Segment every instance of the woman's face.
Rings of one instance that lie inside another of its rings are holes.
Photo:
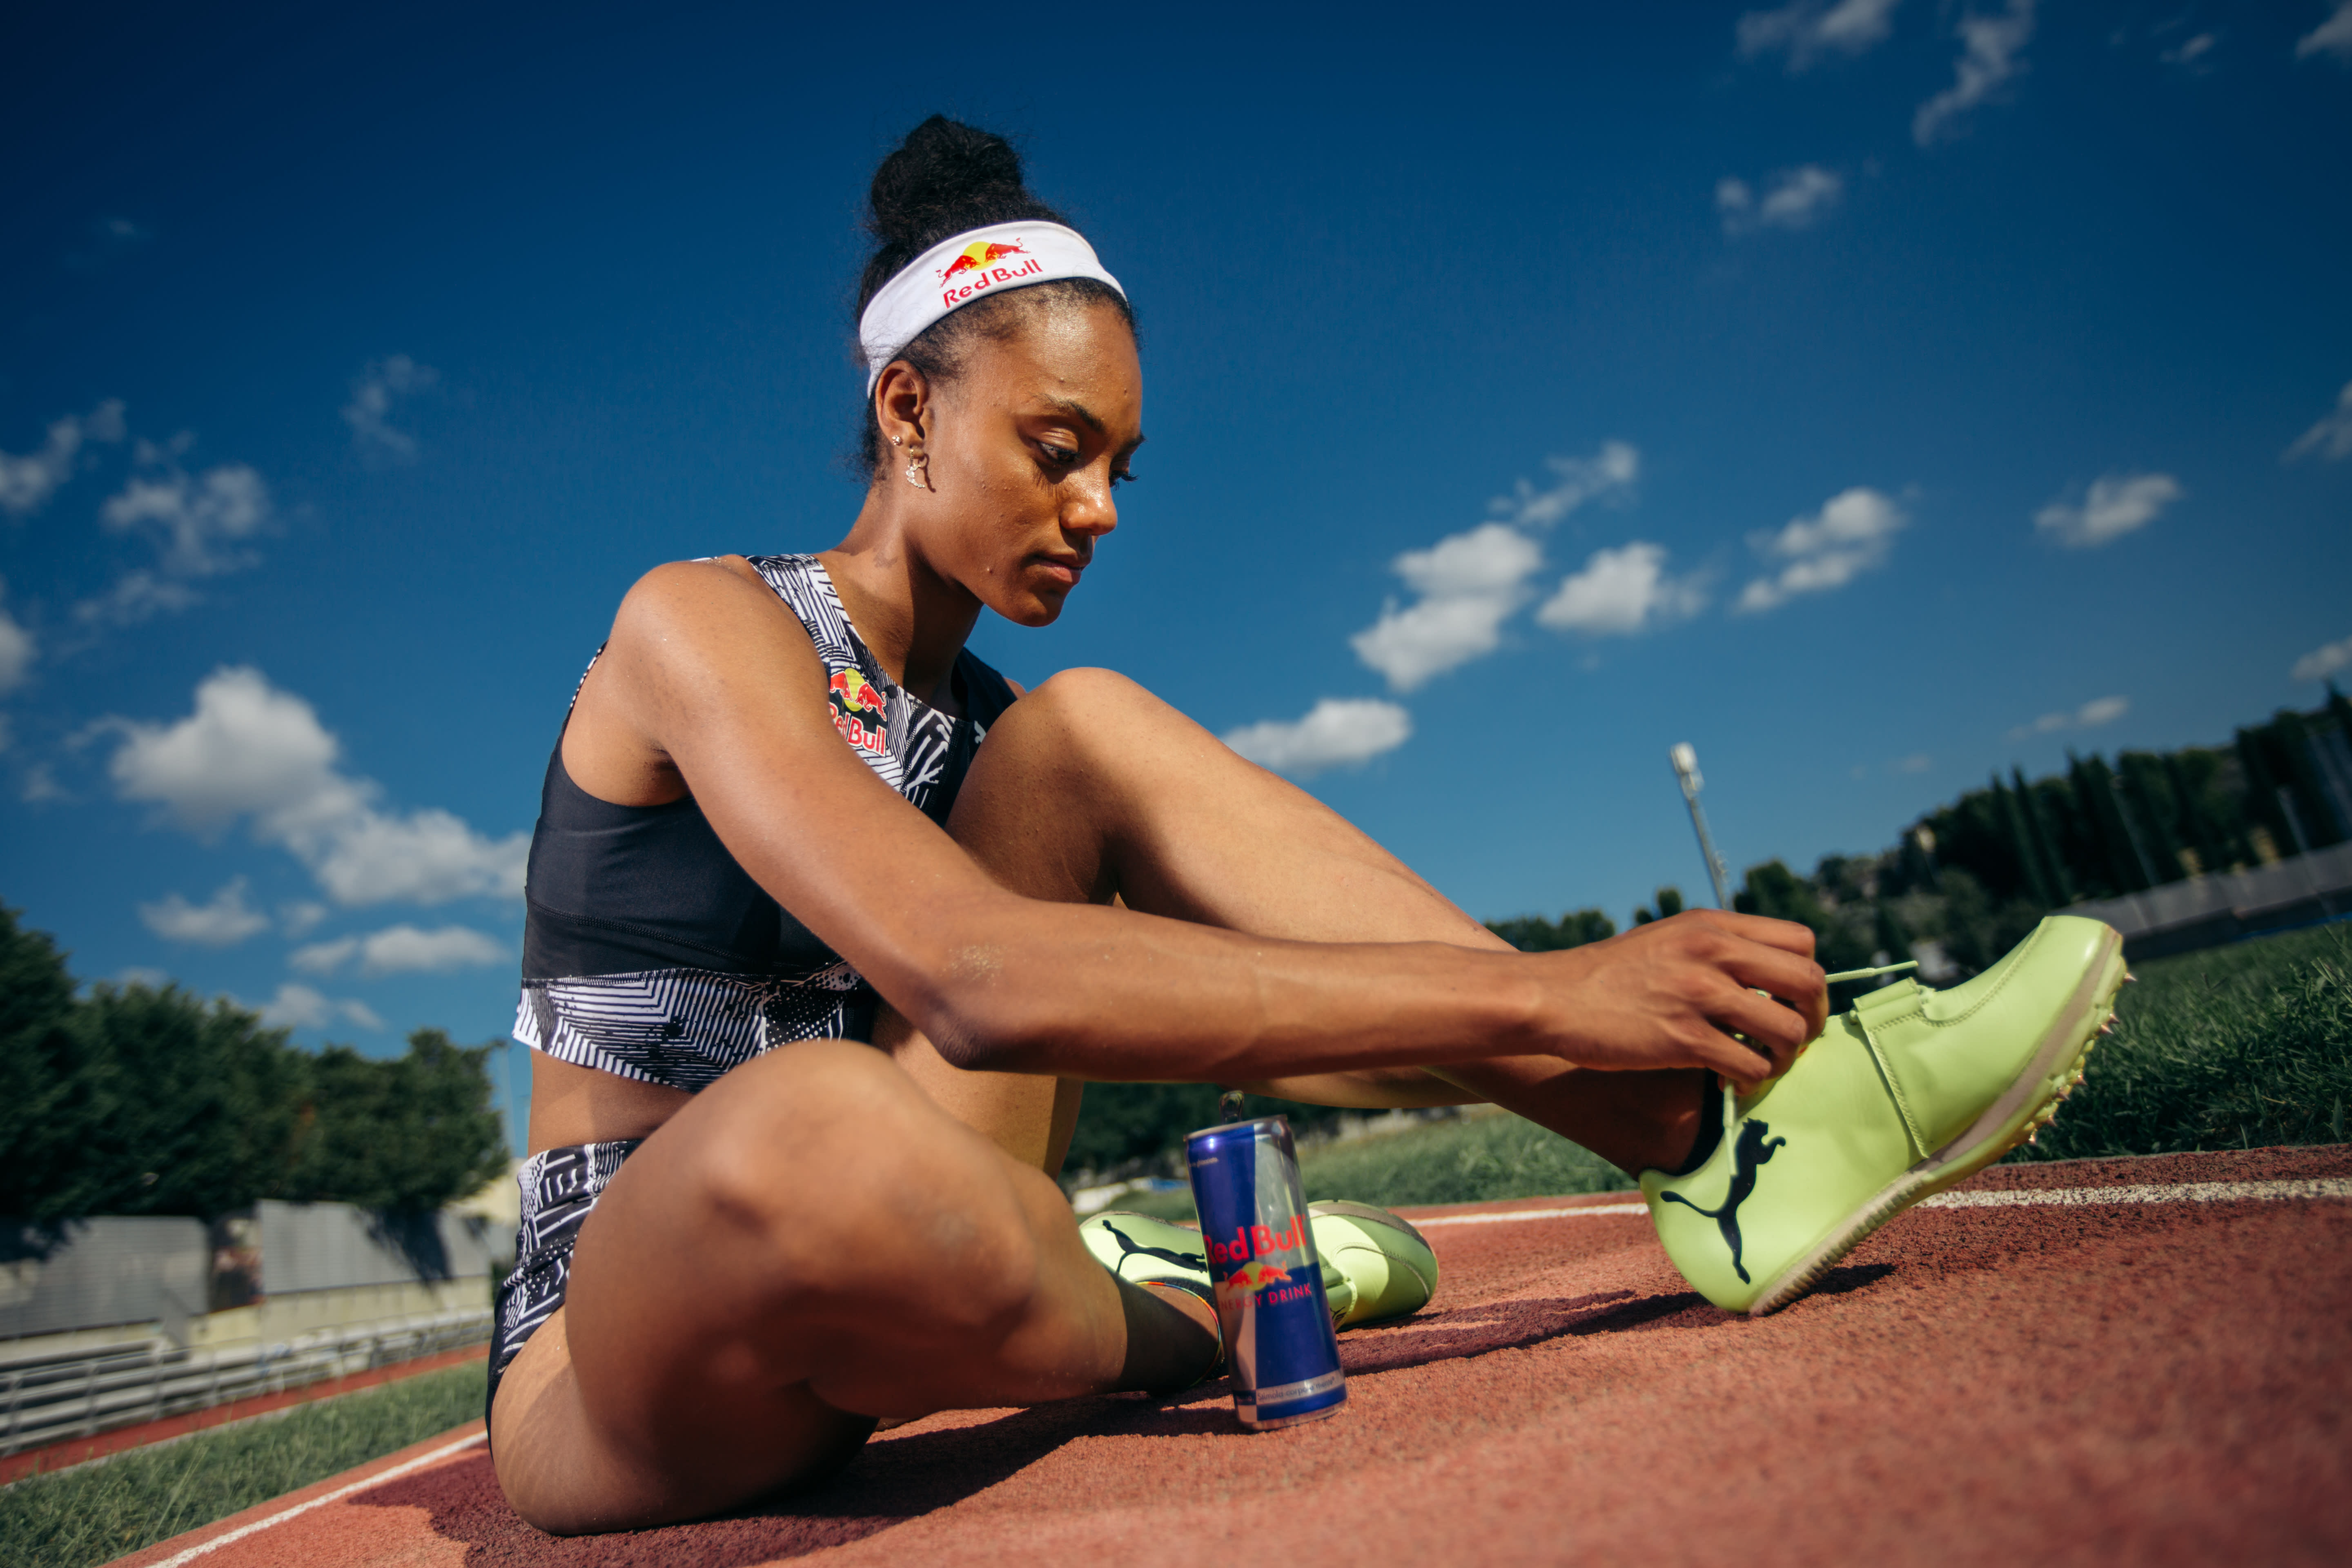
[[[1010,621],[1033,627],[1052,623],[1091,558],[1097,539],[1118,525],[1114,488],[1130,478],[1129,463],[1140,442],[1141,374],[1133,334],[1114,307],[1049,300],[1026,306],[1017,331],[973,341],[954,380],[932,390],[928,471],[932,489],[914,510],[913,542],[931,566]]]

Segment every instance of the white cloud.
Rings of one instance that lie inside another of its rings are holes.
[[[402,900],[428,904],[480,893],[520,898],[529,842],[525,833],[488,839],[449,813],[434,807],[399,814],[378,809],[379,785],[339,770],[340,745],[303,699],[272,687],[259,670],[224,667],[197,686],[194,713],[172,724],[152,724],[116,719],[104,723],[123,737],[109,768],[121,798],[153,803],[180,826],[198,834],[215,833],[239,817],[248,817],[255,838],[283,847],[304,862],[331,898],[347,906]]]
[[[0,695],[12,690],[26,679],[37,657],[37,644],[32,633],[19,623],[4,608],[0,608]],[[5,595],[5,580],[0,580],[0,595]]]
[[[2207,32],[2196,35],[2174,48],[2164,51],[2158,57],[2163,63],[2183,66],[2193,69],[2218,44],[2218,35]]]
[[[1705,590],[1695,577],[1673,578],[1664,572],[1668,552],[1662,545],[1638,541],[1621,547],[1594,552],[1582,570],[1565,577],[1555,594],[1536,611],[1536,621],[1549,628],[1596,636],[1630,634],[1685,618],[1705,605]]]
[[[296,982],[282,983],[275,997],[260,1008],[263,1024],[275,1027],[323,1027],[340,1019],[371,1031],[381,1031],[385,1026],[382,1018],[364,1004],[354,999],[331,999],[314,988]]]
[[[1842,198],[1844,184],[1840,174],[1815,163],[1778,173],[1760,201],[1745,181],[1728,176],[1718,182],[1715,201],[1727,235],[1740,235],[1769,227],[1797,230],[1811,226]]]
[[[2035,514],[2036,528],[2069,547],[2084,548],[2101,546],[2144,526],[2186,493],[2182,486],[2169,474],[2106,475],[2093,483],[2079,506],[2054,500]]]
[[[362,973],[372,977],[405,973],[436,973],[499,963],[508,957],[507,950],[492,937],[463,926],[445,926],[428,931],[404,923],[362,936],[350,936],[298,949],[289,960],[294,969],[308,973],[324,974],[338,972],[357,958]]]
[[[2335,11],[2311,32],[2298,39],[2295,47],[2295,58],[2302,58],[2323,52],[2334,55],[2340,60],[2352,64],[2352,0],[2338,0]]]
[[[1928,753],[1916,752],[1895,759],[1888,763],[1889,772],[1899,774],[1919,774],[1931,771],[1934,765],[1932,757]]]
[[[1924,147],[1955,132],[1958,118],[1993,96],[2001,87],[2028,68],[2019,57],[2034,32],[2036,0],[2010,0],[2005,14],[1989,16],[1970,12],[1962,16],[1956,30],[1965,47],[1956,65],[1954,85],[1922,103],[1916,111],[1913,128],[1916,143]]]
[[[299,940],[324,921],[331,911],[327,905],[314,901],[302,900],[282,905],[278,910],[280,928],[289,939]]]
[[[2336,406],[2302,435],[2284,453],[2284,461],[2315,455],[2325,461],[2335,461],[2352,455],[2352,382],[2348,382],[2339,394]],[[2352,0],[2347,0],[2347,15],[2352,16]]]
[[[138,447],[142,467],[151,471],[135,475],[101,508],[101,520],[110,530],[123,531],[146,527],[162,534],[163,569],[175,576],[200,578],[252,564],[249,555],[224,548],[258,534],[271,520],[272,507],[267,485],[256,470],[244,464],[221,465],[194,478],[177,468],[165,449],[142,441]]]
[[[1590,458],[1550,457],[1544,461],[1558,481],[1540,491],[1523,479],[1517,482],[1512,496],[1495,498],[1489,504],[1490,512],[1523,528],[1549,529],[1591,500],[1623,499],[1640,477],[1639,450],[1624,440],[1606,439]]]
[[[126,987],[136,985],[158,991],[173,984],[172,977],[164,971],[148,966],[131,965],[119,970],[114,976],[115,984]]]
[[[224,947],[236,944],[269,927],[268,918],[245,903],[246,879],[240,877],[221,887],[208,904],[193,906],[175,891],[158,902],[139,904],[140,919],[152,931],[169,941],[206,946]]]
[[[2128,698],[2117,695],[2091,700],[2074,710],[2044,713],[2029,724],[2021,725],[2009,731],[2007,738],[2012,742],[2036,735],[2103,726],[2121,718],[2128,711],[2130,705]]]
[[[198,595],[185,584],[168,579],[144,568],[129,572],[105,595],[75,605],[76,618],[84,625],[131,626],[140,624],[159,613],[184,609],[197,601]]]
[[[1237,753],[1273,771],[1302,778],[1330,767],[1360,764],[1403,743],[1412,734],[1411,716],[1402,706],[1377,699],[1323,699],[1301,720],[1291,721],[1266,721],[1231,731],[1221,738]]]
[[[1839,588],[1861,573],[1883,563],[1890,551],[1893,536],[1907,524],[1908,518],[1891,498],[1869,487],[1853,487],[1832,498],[1816,515],[1795,519],[1780,530],[1751,535],[1750,543],[1761,553],[1784,563],[1774,575],[1748,582],[1734,608],[1741,613],[1772,609],[1797,595]]]
[[[2302,657],[2292,668],[2291,678],[2299,681],[2319,681],[2352,665],[2352,636],[2342,640],[2324,646]]]
[[[365,456],[401,461],[414,460],[417,450],[415,437],[387,423],[396,397],[430,388],[439,378],[435,368],[418,363],[405,354],[395,354],[381,362],[370,362],[360,378],[352,384],[352,398],[341,414],[352,431],[354,443]]]
[[[35,805],[70,798],[67,791],[57,783],[49,763],[40,763],[26,770],[18,797],[25,804]]]
[[[1832,5],[1822,0],[1798,0],[1776,10],[1746,13],[1738,19],[1737,35],[1740,53],[1749,56],[1785,50],[1790,71],[1802,70],[1822,53],[1834,51],[1852,56],[1862,54],[1891,35],[1891,16],[1900,0],[1840,0]]]
[[[1498,646],[1501,623],[1526,600],[1528,578],[1541,565],[1541,549],[1532,539],[1501,523],[1489,523],[1446,538],[1426,550],[1403,552],[1391,566],[1421,597],[1406,607],[1391,599],[1373,626],[1350,637],[1350,645],[1366,665],[1383,673],[1396,691],[1408,691],[1461,664],[1492,652]]]
[[[68,416],[50,424],[42,448],[21,457],[0,451],[0,510],[19,517],[28,516],[44,505],[56,489],[70,479],[84,444],[118,442],[124,438],[123,403],[111,399],[100,403],[87,418]]]

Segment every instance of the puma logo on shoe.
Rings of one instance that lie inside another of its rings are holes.
[[[1206,1273],[1207,1260],[1204,1255],[1189,1254],[1138,1244],[1107,1219],[1099,1227],[1117,1239],[1124,1257],[1139,1255],[1157,1258],[1180,1267]],[[1123,1274],[1123,1268],[1113,1272]]]
[[[1734,1149],[1735,1169],[1724,1203],[1714,1210],[1704,1207],[1670,1190],[1660,1194],[1665,1201],[1678,1203],[1715,1220],[1733,1257],[1735,1270],[1742,1283],[1751,1282],[1742,1261],[1742,1239],[1737,1218],[1738,1208],[1751,1195],[1757,1183],[1757,1168],[1770,1161],[1775,1152],[1786,1144],[1786,1137],[1769,1137],[1769,1124],[1753,1120],[1742,1123]]]

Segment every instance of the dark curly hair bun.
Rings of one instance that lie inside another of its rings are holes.
[[[866,228],[878,246],[863,268],[857,297],[858,317],[883,286],[932,247],[966,231],[1007,223],[1066,221],[1027,191],[1019,155],[1003,137],[936,115],[919,125],[883,160],[871,183]],[[1109,307],[1133,330],[1135,315],[1123,292],[1093,278],[1053,279],[976,300],[950,312],[901,348],[897,356],[940,384],[955,378],[974,340],[1006,337],[1037,310],[1069,301]],[[869,392],[854,463],[873,483],[887,471],[884,443]]]
[[[935,114],[915,128],[879,165],[871,184],[866,227],[878,245],[862,272],[858,308],[861,312],[880,287],[928,248],[961,232],[994,224],[1020,221],[1065,222],[1059,214],[1038,200],[1026,189],[1019,154],[1003,137]]]

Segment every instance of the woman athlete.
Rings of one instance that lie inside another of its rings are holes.
[[[1119,1281],[1088,1254],[1055,1182],[1086,1080],[1205,1081],[1345,1107],[1496,1102],[1636,1172],[1691,1160],[1709,1071],[1750,1088],[1784,1071],[1825,1023],[1825,984],[1803,926],[1701,910],[1567,952],[1518,955],[1349,824],[1115,673],[1072,669],[1024,694],[963,649],[983,607],[1027,627],[1052,624],[1117,518],[1115,491],[1144,438],[1137,344],[1128,301],[1083,242],[1025,191],[1013,151],[998,138],[934,117],[877,172],[860,331],[873,365],[863,442],[871,487],[845,539],[817,556],[728,557],[659,566],[634,585],[578,691],[551,764],[531,858],[520,1037],[535,1047],[521,1257],[500,1299],[489,1421],[499,1482],[523,1518],[560,1533],[647,1525],[719,1510],[836,1465],[885,1417],[1187,1385],[1218,1357],[1214,1315],[1197,1300]]]

